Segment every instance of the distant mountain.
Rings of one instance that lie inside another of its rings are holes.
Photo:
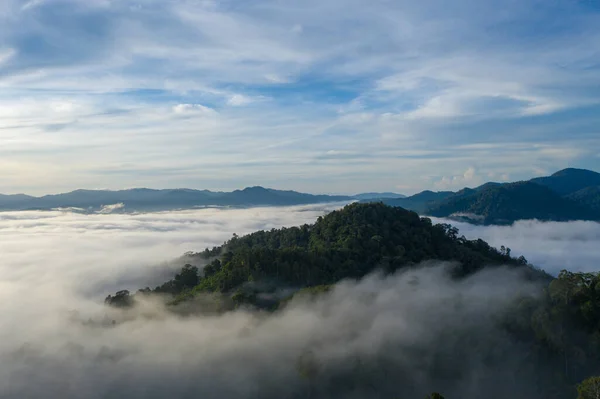
[[[518,182],[509,184],[495,185],[479,190],[470,190],[461,194],[457,194],[437,204],[430,206],[427,213],[432,216],[445,217],[451,216],[460,217],[489,224],[508,224],[521,219],[532,219],[561,221],[595,219],[599,218],[598,213],[559,195],[547,187],[531,182]]]
[[[116,191],[102,190],[77,190],[67,193],[37,197],[22,195],[0,195],[0,210],[26,210],[33,209],[44,210],[60,208],[79,208],[83,211],[97,212],[110,205],[119,204],[124,205],[114,208],[123,211],[154,211],[180,209],[207,206],[233,206],[240,207],[264,205],[268,206],[289,205],[297,205],[341,201],[351,201],[353,197],[345,196],[313,195],[291,191],[285,191],[259,187],[249,187],[242,190],[236,190],[232,192],[214,192],[206,190],[178,189],[168,189],[158,190],[143,188]]]
[[[449,191],[435,192],[427,190],[411,196],[403,198],[381,198],[365,199],[360,202],[382,202],[387,205],[391,206],[400,207],[420,213],[425,213],[429,206],[435,202],[443,200],[455,194],[454,192]]]
[[[390,192],[386,192],[380,193],[370,192],[372,193],[364,193],[358,194],[353,196],[354,199],[361,200],[384,199],[391,199],[406,198],[406,196],[404,195]]]
[[[34,197],[22,194],[10,195],[0,195],[0,210],[24,210],[35,209],[44,210],[60,208],[77,209],[82,212],[103,212],[159,211],[210,206],[232,206],[237,207],[298,205],[341,201],[382,202],[387,205],[404,208],[421,214],[441,217],[458,218],[485,224],[505,224],[524,219],[535,219],[553,221],[578,220],[600,220],[600,173],[588,170],[569,168],[557,172],[550,176],[534,178],[526,182],[506,183],[489,182],[474,188],[465,188],[457,192],[447,191],[434,192],[429,190],[407,197],[394,193],[365,193],[349,196],[312,195],[293,191],[278,190],[256,186],[230,192],[216,192],[205,190],[181,189],[167,189],[159,190],[143,188],[116,191],[102,190],[77,190],[67,193]]]
[[[547,187],[554,191],[560,195],[567,195],[592,186],[600,186],[600,173],[588,170],[582,169],[569,168],[557,172],[550,176],[531,179],[530,181]]]
[[[7,195],[1,194],[0,195],[0,207],[3,205],[10,207],[11,206],[17,206],[18,208],[19,204],[21,204],[29,201],[35,198],[24,194]]]
[[[587,187],[581,190],[575,192],[566,196],[566,198],[571,200],[583,206],[598,212],[600,212],[600,186],[594,186],[592,187]]]
[[[484,224],[505,224],[524,219],[535,219],[551,221],[582,220],[600,220],[600,173],[587,170],[570,168],[559,171],[550,176],[535,178],[527,182],[505,183],[489,182],[475,188],[465,188],[457,192],[437,192],[427,191],[402,199],[384,199],[378,200],[388,205],[402,207],[423,214],[434,216],[456,218]],[[361,202],[371,202],[376,200],[364,200]]]
[[[488,182],[484,184],[473,189],[473,190],[477,191],[481,191],[486,189],[494,187],[500,186],[504,183],[492,182]]]

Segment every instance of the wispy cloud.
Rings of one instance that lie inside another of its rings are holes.
[[[202,170],[204,161],[214,166],[209,179],[201,173],[181,175],[176,183],[185,186],[223,188],[262,182],[285,187],[291,175],[303,189],[336,191],[385,190],[401,185],[413,191],[430,187],[446,175],[459,175],[471,166],[488,173],[525,179],[533,167],[551,171],[567,165],[597,168],[598,131],[600,14],[583,2],[500,2],[460,0],[451,7],[440,1],[410,2],[315,0],[287,6],[271,1],[256,3],[179,0],[168,2],[49,0],[24,2],[9,0],[0,5],[0,134],[2,162],[29,168],[60,167],[61,171],[80,170],[63,177],[65,188],[86,187],[91,177],[87,170],[109,170],[120,163],[134,163],[145,169],[167,169],[171,162]],[[0,179],[0,191],[48,192],[62,189],[47,179],[40,180],[13,169],[22,178]],[[334,148],[351,153],[362,153],[372,161],[368,169],[347,159],[344,170],[317,156]],[[107,185],[166,184],[161,178],[147,179],[132,172],[113,179]],[[435,161],[388,156],[392,148],[404,151],[446,153]],[[231,158],[243,163],[260,158],[271,166],[232,170]],[[510,152],[514,147],[533,145],[526,165]],[[496,151],[468,150],[460,146],[485,143],[495,146]],[[544,151],[540,148],[565,148],[562,152]],[[50,148],[61,154],[60,159],[47,153]],[[167,152],[167,143],[177,143]]]

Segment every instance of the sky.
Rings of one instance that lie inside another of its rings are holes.
[[[394,191],[409,194],[426,189],[443,190],[474,186],[487,181],[511,181],[549,174],[568,166],[600,170],[600,5],[597,0],[457,0],[449,4],[441,0],[307,0],[300,2],[277,0],[141,0],[1,0],[0,9],[0,193],[47,194],[82,188],[194,188],[227,190],[256,185],[318,193],[352,193],[370,191]]]

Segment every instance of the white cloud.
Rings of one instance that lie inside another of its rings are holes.
[[[215,110],[200,104],[179,104],[173,107],[173,111],[177,114],[187,115],[190,114],[196,114],[215,115]]]
[[[399,184],[416,190],[431,189],[431,181],[421,178],[447,172],[458,175],[470,165],[486,165],[483,176],[492,171],[498,176],[508,172],[513,179],[529,178],[533,167],[552,172],[566,166],[588,166],[600,144],[590,132],[597,127],[597,94],[590,89],[598,86],[597,54],[592,51],[599,35],[596,15],[580,20],[582,10],[573,2],[562,15],[568,30],[546,30],[544,39],[503,29],[507,20],[522,28],[543,24],[532,2],[506,4],[506,14],[496,15],[497,5],[487,1],[479,3],[476,19],[469,2],[460,1],[451,9],[415,2],[309,1],[292,8],[269,0],[259,5],[234,1],[236,7],[213,1],[134,2],[64,0],[52,1],[19,13],[26,1],[0,1],[0,41],[5,47],[0,52],[0,158],[16,176],[0,175],[0,192],[25,191],[39,193],[84,187],[91,181],[101,180],[101,185],[130,186],[137,182],[158,187],[170,183],[201,188],[235,188],[255,182],[311,191],[333,190],[343,192],[388,190]],[[315,161],[314,156],[333,148],[366,155],[358,162]],[[543,116],[581,106],[581,113],[561,113],[550,122]],[[42,179],[27,170],[61,170]],[[461,147],[476,142],[488,144],[496,150]],[[164,179],[165,171],[181,170],[177,178]],[[38,39],[39,47],[24,45]],[[230,166],[235,162],[246,165],[242,168]],[[61,52],[51,47],[60,42]],[[525,158],[533,166],[522,166]]]
[[[16,99],[4,101],[0,100],[0,115],[3,119],[0,126],[10,126],[11,123],[17,123],[27,121],[36,121],[48,123],[54,123],[63,118],[74,117],[78,115],[83,115],[91,110],[90,105],[73,99],[63,98],[35,99],[29,98],[27,99]]]
[[[482,177],[478,175],[476,170],[474,167],[470,167],[461,175],[449,176],[445,176],[440,180],[434,183],[435,187],[441,190],[453,190],[460,189],[466,187],[472,188],[483,183],[484,182]]]
[[[123,203],[116,203],[118,204],[106,205],[102,206],[102,208],[97,212],[103,214],[107,214],[112,213],[118,210],[125,208],[125,204]]]
[[[282,76],[274,74],[267,74],[263,77],[269,82],[279,84],[290,83],[293,81],[288,77]]]
[[[234,94],[228,99],[227,103],[232,106],[242,106],[247,105],[255,101],[250,97],[240,94]]]
[[[13,57],[15,56],[16,52],[14,49],[0,49],[0,65],[8,61]]]
[[[438,96],[430,99],[423,105],[418,108],[417,109],[406,114],[406,119],[436,118],[444,118],[462,116],[464,111],[459,106],[459,102],[454,98],[447,96]]]
[[[126,214],[112,214],[112,211],[122,208],[122,204],[105,206],[100,214],[85,214],[60,211],[52,212],[0,212],[0,252],[4,254],[0,264],[0,281],[10,281],[22,274],[31,275],[32,283],[42,284],[54,274],[61,275],[61,283],[70,285],[70,289],[86,291],[100,298],[125,284],[127,288],[137,288],[135,280],[141,278],[146,285],[160,281],[148,282],[146,273],[151,280],[161,263],[175,258],[188,251],[195,251],[221,244],[234,233],[246,234],[256,230],[295,225],[313,221],[327,210],[338,208],[340,204],[292,207],[288,208],[256,208],[245,210],[204,209],[166,213]],[[88,273],[94,273],[95,278],[89,280],[83,287],[79,285]],[[46,269],[42,265],[53,265]]]
[[[34,8],[43,4],[44,2],[44,0],[28,0],[21,8],[21,10],[24,11]]]
[[[574,271],[594,272],[599,270],[600,260],[600,253],[596,250],[598,241],[600,237],[600,223],[594,222],[555,222],[519,221],[510,226],[480,226],[434,218],[436,222],[448,222],[459,228],[460,232],[470,239],[481,238],[496,247],[506,246],[512,249],[512,256],[524,255],[529,262],[556,276],[563,269]]]
[[[359,282],[341,282],[330,296],[310,304],[299,302],[272,317],[241,310],[229,314],[181,317],[166,313],[160,305],[148,303],[129,315],[101,307],[102,298],[113,290],[155,284],[170,276],[172,265],[159,264],[188,251],[219,244],[234,232],[242,234],[256,230],[310,222],[334,205],[226,210],[216,209],[130,215],[85,215],[66,212],[0,212],[0,316],[11,322],[0,325],[0,356],[12,359],[0,368],[0,383],[16,397],[45,398],[78,398],[91,395],[135,398],[186,397],[190,394],[244,399],[251,397],[272,398],[289,396],[290,391],[308,393],[307,383],[298,376],[298,358],[309,349],[313,350],[324,378],[346,372],[349,364],[369,365],[372,358],[385,354],[387,361],[393,361],[400,379],[381,378],[381,372],[360,374],[365,378],[376,378],[378,390],[411,397],[439,385],[427,366],[433,346],[441,353],[460,353],[460,364],[454,363],[464,377],[444,386],[444,393],[463,398],[465,390],[490,393],[487,381],[502,373],[514,376],[514,364],[522,360],[520,348],[505,340],[506,334],[494,335],[495,317],[517,295],[537,295],[539,287],[523,282],[516,273],[502,270],[484,272],[462,282],[450,281],[439,264],[384,278],[374,274]],[[533,238],[526,250],[541,252],[551,246],[586,243],[575,248],[597,258],[593,243],[598,241],[599,230],[588,224],[530,224],[522,224],[517,230],[487,230],[497,241],[517,232],[513,240]],[[492,371],[481,367],[489,348],[508,357]],[[456,345],[447,333],[460,335],[468,330],[471,343],[475,329],[482,332],[477,345]],[[495,388],[493,399],[509,397],[515,386]],[[573,253],[551,250],[550,255],[574,261]],[[516,378],[525,385],[530,377],[522,372]],[[359,397],[371,398],[371,385]],[[359,380],[350,387],[355,394],[361,387]],[[69,384],[63,384],[65,375],[69,375]],[[347,397],[345,390],[334,396]],[[109,327],[101,327],[106,317]],[[412,374],[419,363],[418,376]],[[481,387],[473,381],[486,381]]]

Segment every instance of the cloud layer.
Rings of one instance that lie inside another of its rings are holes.
[[[518,221],[510,226],[480,226],[434,218],[433,221],[450,223],[459,228],[460,232],[470,239],[481,238],[496,247],[505,246],[511,248],[513,256],[524,255],[530,263],[545,270],[550,274],[557,275],[561,270],[566,269],[571,271],[596,272],[600,270],[600,254],[597,248],[600,237],[600,223],[594,222],[579,221],[566,223],[560,222]]]
[[[600,13],[594,2],[562,0],[552,2],[524,1],[459,0],[451,7],[439,0],[413,1],[311,0],[294,5],[269,0],[258,3],[235,0],[114,1],[110,0],[5,0],[0,8],[0,164],[0,192],[48,193],[78,188],[147,186],[228,189],[257,184],[316,192],[389,191],[401,186],[408,193],[438,186],[445,187],[474,182],[491,175],[519,179],[569,166],[598,168],[599,62]]]
[[[86,215],[66,212],[0,212],[0,318],[0,357],[8,360],[0,368],[0,384],[5,398],[102,398],[113,397],[146,398],[203,396],[209,398],[266,398],[325,397],[374,398],[380,393],[420,398],[433,389],[442,391],[450,397],[479,398],[484,391],[493,399],[514,398],[536,398],[527,367],[515,375],[514,371],[527,364],[522,350],[497,330],[493,319],[518,295],[536,296],[540,288],[523,282],[518,274],[504,270],[487,271],[462,282],[449,281],[441,264],[430,264],[386,278],[374,274],[359,282],[342,282],[330,296],[313,303],[297,302],[275,317],[242,310],[220,316],[181,317],[166,313],[159,304],[146,303],[131,314],[108,310],[101,305],[104,295],[126,287],[132,289],[161,282],[174,266],[163,263],[184,253],[220,244],[234,233],[243,234],[256,230],[309,223],[340,204],[280,208],[214,209],[129,215],[113,214]],[[573,269],[589,269],[598,256],[592,244],[598,240],[598,225],[583,223],[548,223],[522,222],[511,228],[458,226],[469,236],[479,235],[496,245],[507,244],[543,267],[555,268],[561,262],[573,265]],[[497,384],[510,377],[511,384]],[[563,250],[581,243],[571,251]]]
[[[0,212],[0,251],[3,255],[0,264],[0,281],[6,282],[28,280],[35,286],[60,283],[66,290],[99,295],[111,293],[123,284],[134,284],[123,288],[141,288],[140,283],[163,283],[165,264],[189,251],[198,251],[221,244],[234,234],[246,234],[256,230],[310,223],[327,211],[337,208],[339,204],[286,208],[221,209],[217,208],[174,212],[138,214],[104,214],[88,215],[61,211],[43,212]],[[158,281],[146,281],[155,273],[159,273]]]

